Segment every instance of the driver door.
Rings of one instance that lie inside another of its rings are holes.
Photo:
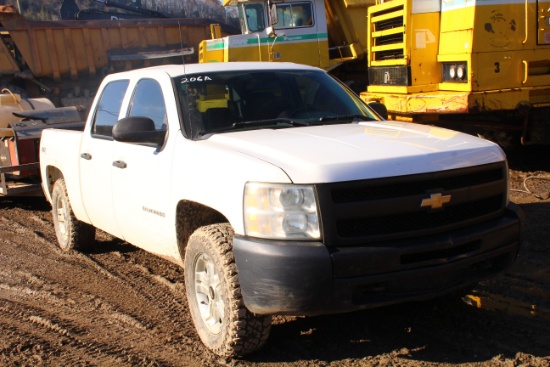
[[[171,164],[171,151],[166,143],[162,146],[148,144],[115,142],[113,154],[113,198],[115,206],[116,221],[121,229],[123,238],[130,243],[154,253],[165,254],[167,230],[171,223],[168,223],[169,199],[169,188]],[[129,108],[127,117],[136,116],[149,117],[154,121],[156,130],[162,130],[168,133],[166,104],[162,89],[159,83],[153,79],[143,78],[137,82]]]

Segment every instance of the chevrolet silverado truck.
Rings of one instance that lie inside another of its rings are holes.
[[[212,63],[194,65],[168,65],[108,75],[103,81],[93,103],[83,132],[53,129],[44,130],[40,147],[40,167],[44,193],[52,205],[53,221],[60,248],[68,252],[93,245],[96,228],[182,266],[190,312],[200,339],[214,353],[227,357],[243,355],[261,348],[268,338],[272,315],[320,315],[366,309],[407,301],[425,300],[457,292],[512,266],[523,238],[521,213],[508,199],[508,169],[505,154],[496,144],[468,135],[436,127],[383,120],[383,108],[368,106],[347,87],[318,68],[287,63]]]

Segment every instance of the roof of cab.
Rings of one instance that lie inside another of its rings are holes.
[[[120,73],[116,73],[119,75],[128,73],[133,74],[141,70],[156,71],[167,73],[171,77],[207,72],[230,71],[246,71],[269,70],[321,70],[310,66],[292,63],[272,62],[225,62],[223,63],[211,63],[176,65],[167,65],[155,66],[144,69],[138,69]]]

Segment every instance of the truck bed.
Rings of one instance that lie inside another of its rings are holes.
[[[78,131],[82,131],[85,125],[85,121],[77,121],[49,124],[43,121],[37,120],[28,120],[9,124],[13,134],[7,134],[1,138],[0,151],[1,160],[0,163],[0,196],[38,196],[42,195],[42,190],[39,173],[39,145],[43,131],[54,127],[58,129]],[[48,113],[45,111],[30,111],[29,114]],[[61,140],[58,144],[63,144]]]

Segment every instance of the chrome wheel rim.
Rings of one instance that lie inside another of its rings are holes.
[[[221,330],[225,310],[224,305],[222,288],[219,274],[216,272],[214,263],[208,255],[201,253],[196,259],[194,269],[194,286],[195,296],[201,318],[209,331],[214,334],[218,334]]]
[[[55,211],[57,225],[56,226],[60,235],[65,242],[67,239],[69,230],[68,226],[67,215],[67,209],[62,198],[57,196],[56,200]]]

